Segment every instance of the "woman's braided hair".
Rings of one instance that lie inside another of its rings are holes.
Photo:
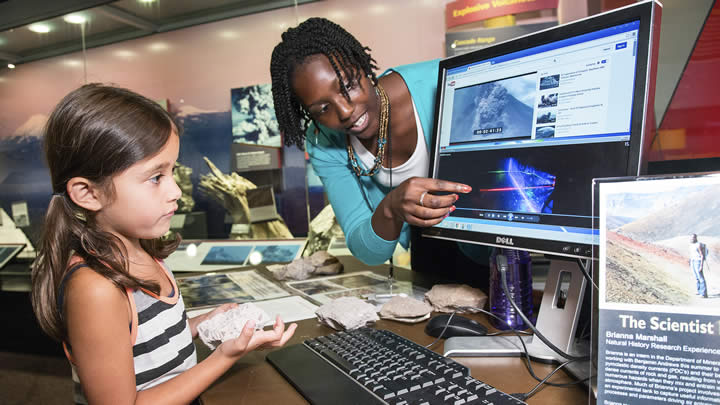
[[[373,85],[377,84],[377,78],[374,72],[377,68],[375,60],[370,55],[370,48],[362,46],[353,36],[340,26],[324,18],[310,18],[294,28],[290,28],[282,34],[282,40],[274,49],[272,54],[270,68],[274,106],[280,130],[284,137],[286,146],[297,145],[300,149],[304,149],[305,134],[312,119],[308,112],[304,109],[292,90],[291,77],[295,69],[311,56],[321,54],[327,57],[341,83],[343,74],[346,78],[357,78],[361,73],[370,77]],[[345,97],[349,98],[347,91],[341,84],[341,91]]]

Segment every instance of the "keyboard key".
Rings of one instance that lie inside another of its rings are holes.
[[[343,371],[347,373],[351,370],[355,369],[354,365],[348,362],[340,356],[334,352],[327,349],[323,349],[320,353],[321,355],[337,366]]]

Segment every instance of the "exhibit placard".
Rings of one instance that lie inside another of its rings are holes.
[[[451,28],[456,26],[506,15],[515,14],[558,7],[558,0],[456,0],[447,4],[445,12],[446,27]]]
[[[701,404],[720,403],[720,276],[717,272],[720,242],[716,232],[720,212],[711,207],[720,197],[720,175],[677,178],[654,178],[646,180],[600,182],[598,187],[599,209],[600,252],[597,277],[598,285],[597,367],[598,371],[597,404],[643,404],[652,403]]]

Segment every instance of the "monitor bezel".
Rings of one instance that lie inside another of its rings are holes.
[[[446,72],[451,69],[479,61],[485,60],[630,22],[639,20],[637,60],[635,71],[636,83],[633,94],[633,101],[630,145],[628,166],[624,175],[633,176],[644,174],[646,169],[645,157],[654,124],[652,101],[654,97],[654,82],[657,59],[657,45],[659,38],[659,19],[661,12],[656,12],[656,7],[662,7],[657,1],[650,0],[613,10],[502,42],[476,51],[443,59],[439,63],[436,98],[429,172],[429,177],[436,178],[441,106],[444,98]],[[422,236],[491,246],[516,248],[544,254],[580,258],[592,258],[595,245],[506,235],[497,233],[471,231],[434,227],[422,228]],[[588,184],[585,192],[592,193],[592,184]],[[588,214],[592,215],[592,205],[588,209]]]

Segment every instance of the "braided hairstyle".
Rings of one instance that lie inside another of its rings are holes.
[[[346,78],[357,78],[362,74],[369,76],[374,86],[377,84],[377,77],[373,70],[379,69],[370,54],[371,49],[360,44],[358,40],[336,23],[323,18],[314,17],[305,21],[295,28],[291,28],[282,34],[282,41],[274,48],[271,59],[270,70],[272,81],[272,91],[275,110],[280,130],[284,137],[286,146],[297,145],[300,149],[304,149],[305,133],[313,119],[303,107],[293,91],[291,81],[295,68],[301,65],[309,57],[320,54],[325,55],[334,69],[340,83],[342,94],[349,100],[349,95],[342,79],[343,74]]]

